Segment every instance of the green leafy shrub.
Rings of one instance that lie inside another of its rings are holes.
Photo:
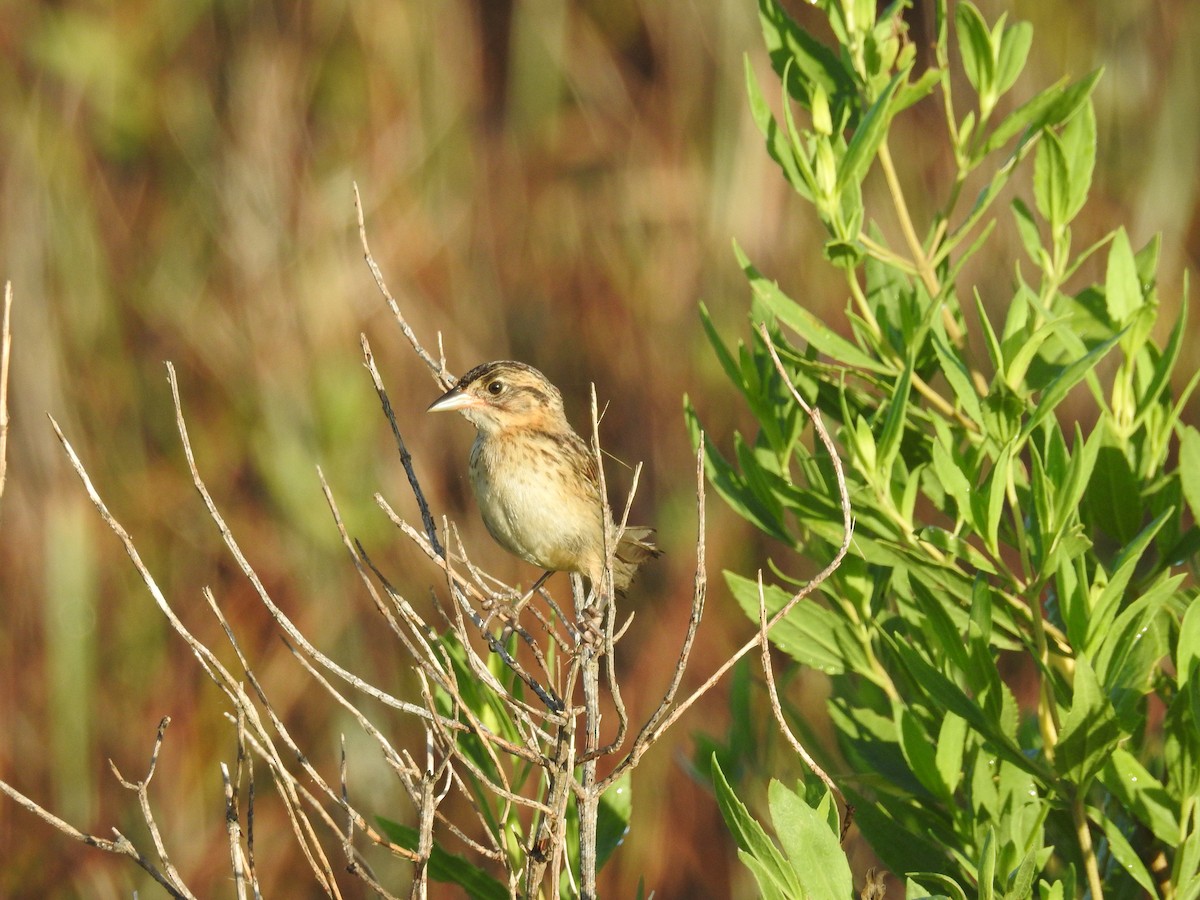
[[[774,115],[748,63],[751,108],[773,160],[825,225],[827,260],[845,272],[849,301],[844,324],[822,323],[737,252],[753,293],[751,319],[766,324],[797,388],[820,410],[842,447],[856,528],[849,558],[815,597],[800,603],[771,636],[792,659],[831,675],[830,711],[842,760],[834,776],[855,808],[855,822],[888,869],[909,881],[909,893],[1041,895],[1200,896],[1200,610],[1193,576],[1200,539],[1200,432],[1180,419],[1199,376],[1175,371],[1186,332],[1186,303],[1161,347],[1151,336],[1161,310],[1156,283],[1157,239],[1135,251],[1122,227],[1080,250],[1070,227],[1086,200],[1095,159],[1096,123],[1089,97],[1100,73],[1051,86],[1003,114],[1001,102],[1023,69],[1033,36],[1029,24],[987,23],[973,5],[937,3],[935,60],[919,75],[898,2],[877,18],[874,0],[819,0],[837,45],[827,46],[796,25],[774,0],[760,0],[761,21],[773,68],[784,86],[780,116]],[[842,541],[842,520],[830,460],[800,440],[806,420],[789,397],[758,334],[734,352],[704,317],[714,350],[759,422],[753,441],[736,438],[734,461],[706,444],[707,475],[728,504],[766,533],[824,565]],[[938,190],[945,201],[928,223],[914,223],[887,143],[893,119],[926,96],[941,107],[956,170]],[[995,317],[962,273],[1004,213],[998,201],[1004,190],[1027,258],[1016,263],[1008,307]],[[864,206],[863,180],[873,168],[884,177],[902,238],[893,245]],[[731,591],[754,620],[759,615],[757,582],[728,572]],[[965,114],[950,60],[953,33],[972,98]],[[1032,198],[1012,180],[1032,156]],[[1105,273],[1101,283],[1079,284],[1088,259]],[[768,588],[767,610],[782,608],[792,591]],[[762,858],[742,843],[765,894]],[[961,196],[976,182],[983,188],[968,206]],[[773,787],[773,814],[784,802]]]

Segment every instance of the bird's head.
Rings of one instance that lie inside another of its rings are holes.
[[[481,431],[493,433],[512,428],[535,428],[554,430],[568,427],[561,394],[539,370],[520,362],[503,360],[482,364],[463,375],[454,387],[430,404],[428,411],[459,411]]]

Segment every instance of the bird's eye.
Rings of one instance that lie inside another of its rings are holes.
[[[494,380],[487,385],[488,392],[494,396],[503,392],[505,386],[503,382],[499,380]]]

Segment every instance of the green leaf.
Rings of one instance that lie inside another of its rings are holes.
[[[1184,576],[1162,571],[1151,587],[1121,612],[1103,637],[1094,659],[1095,672],[1108,692],[1120,722],[1127,731],[1135,731],[1143,717],[1142,698],[1151,691],[1163,657],[1169,652],[1163,612],[1167,604],[1177,597],[1176,591]]]
[[[432,848],[428,863],[428,874],[433,880],[457,885],[465,890],[468,896],[482,900],[508,900],[510,895],[507,886],[478,869],[464,857],[451,854],[443,850],[435,843]],[[378,821],[381,829],[393,842],[410,850],[418,850],[420,834],[417,829],[379,817]]]
[[[856,129],[838,166],[836,192],[840,195],[848,186],[861,184],[881,144],[886,136],[892,113],[890,106],[898,88],[906,79],[907,72],[899,72],[894,75],[885,89],[870,107]]]
[[[1188,305],[1186,295],[1182,299],[1180,308],[1166,346],[1155,362],[1153,376],[1138,398],[1138,409],[1131,427],[1131,431],[1136,431],[1156,407],[1164,389],[1169,383],[1181,350],[1184,336],[1187,332]]]
[[[1037,854],[1032,850],[1026,854],[1017,870],[1011,877],[1011,882],[1004,896],[1006,900],[1025,900],[1032,896],[1032,889],[1035,876],[1038,870],[1036,858]]]
[[[940,438],[932,443],[931,449],[933,470],[946,492],[954,499],[960,519],[979,531],[974,519],[971,504],[971,496],[975,487],[953,458],[951,451]]]
[[[1017,198],[1012,201],[1012,210],[1022,244],[1031,261],[1041,265],[1041,253],[1042,249],[1040,233],[1031,211],[1021,199]]]
[[[923,787],[936,797],[948,802],[951,798],[938,767],[934,743],[924,729],[918,718],[908,707],[897,703],[894,710],[897,731],[902,752],[912,772]]]
[[[769,886],[782,893],[783,897],[801,897],[802,888],[792,868],[763,828],[753,817],[731,788],[714,754],[712,758],[711,773],[713,786],[722,815],[739,848],[750,857],[757,861],[760,866],[752,868],[761,888],[766,891]]]
[[[745,478],[740,476],[720,452],[706,433],[704,439],[704,456],[705,474],[716,491],[736,513],[768,534],[790,545],[795,542],[769,507],[763,504]],[[684,397],[685,417],[693,442],[698,441],[701,431],[698,417],[688,398]]]
[[[1031,334],[1017,334],[1012,339],[1012,352],[1004,354],[1009,360],[1004,373],[1005,381],[1013,392],[1022,395],[1028,393],[1029,389],[1025,382],[1031,366],[1047,340],[1073,328],[1075,324],[1067,317],[1061,317],[1047,322]],[[1004,346],[1009,347],[1009,341]]]
[[[768,153],[780,167],[788,181],[800,195],[811,202],[814,195],[811,173],[806,178],[798,163],[791,144],[774,118],[760,88],[748,55],[744,59],[744,68],[751,115],[766,141]]]
[[[953,391],[957,403],[972,421],[982,424],[982,414],[979,395],[973,385],[970,373],[964,361],[951,346],[945,333],[943,324],[940,319],[935,321],[932,331],[931,343],[939,362],[939,367]]]
[[[1066,474],[1050,473],[1058,476],[1058,489],[1054,514],[1054,520],[1057,524],[1053,539],[1056,543],[1061,538],[1070,522],[1078,520],[1078,508],[1092,475],[1103,439],[1103,429],[1094,429],[1085,442],[1080,427],[1076,422],[1073,446],[1075,451],[1066,467]]]
[[[919,76],[916,81],[903,83],[896,95],[891,111],[894,116],[928,96],[944,77],[945,73],[937,68],[930,67]]]
[[[857,92],[853,75],[842,63],[838,55],[808,32],[799,27],[776,0],[759,0],[759,17],[764,39],[775,72],[782,80],[787,72],[792,75],[787,81],[787,86],[793,97],[807,108],[811,108],[811,90],[813,85],[821,85],[831,102],[833,120],[838,128],[848,105],[852,105]]]
[[[1009,443],[1002,447],[986,483],[987,489],[987,500],[984,539],[989,550],[994,556],[999,555],[999,526],[1003,511],[1010,466],[1015,445]]]
[[[996,372],[1002,372],[1005,367],[1001,343],[989,318],[981,296],[977,287],[973,295],[977,315],[979,319],[991,363]]]
[[[1050,416],[1074,386],[1084,379],[1120,340],[1121,333],[1098,345],[1085,355],[1063,368],[1045,387],[1038,402],[1021,430],[1021,439],[1028,438],[1045,419]]]
[[[632,813],[632,770],[627,769],[601,796],[598,804],[596,826],[596,852],[597,868],[602,867],[629,832]]]
[[[864,369],[879,374],[889,374],[888,368],[830,329],[813,314],[784,294],[775,283],[767,280],[750,262],[736,242],[734,248],[738,261],[751,285],[756,298],[763,302],[782,322],[794,330],[811,345],[840,364]]]
[[[1113,858],[1150,897],[1158,896],[1158,891],[1154,881],[1144,864],[1121,830],[1118,824],[1110,817],[1096,813],[1093,819],[1100,823],[1108,840],[1110,852]]]
[[[1182,492],[1194,518],[1200,522],[1200,431],[1190,425],[1182,425],[1180,429],[1180,445],[1178,470]]]
[[[960,716],[986,740],[995,752],[1006,760],[1040,779],[1044,779],[1045,773],[1041,771],[1035,761],[1029,759],[1008,738],[996,724],[989,720],[981,706],[948,678],[922,658],[916,650],[904,643],[893,643],[894,649],[910,673],[914,682],[931,699],[933,707],[947,710]]]
[[[1119,605],[1144,553],[1157,533],[1175,512],[1169,508],[1145,526],[1123,549],[1113,563],[1114,573],[1093,603],[1087,632],[1086,647],[1089,652],[1095,652],[1097,647],[1109,633]]]
[[[1133,251],[1124,227],[1119,227],[1109,248],[1105,285],[1105,298],[1108,314],[1114,324],[1118,327],[1124,326],[1143,305],[1143,297],[1134,259]]]
[[[1011,88],[1025,66],[1033,36],[1033,26],[1026,22],[1020,22],[1004,30],[1001,40],[995,74],[995,92],[997,97],[1001,96]]]
[[[959,884],[947,876],[930,872],[913,872],[908,875],[905,887],[905,897],[909,900],[967,900],[967,894]],[[930,889],[926,884],[936,885],[947,893],[937,894],[930,893]]]
[[[952,798],[962,778],[965,744],[968,726],[966,720],[948,711],[944,716],[940,728],[935,750],[936,766],[947,796]]]
[[[995,81],[995,51],[992,46],[991,34],[980,12],[969,0],[965,0],[955,6],[955,22],[961,56],[964,70],[969,82],[980,96],[993,92]]]
[[[799,662],[831,675],[852,671],[861,672],[869,669],[869,662],[852,626],[844,619],[807,597],[795,606],[791,612],[772,629],[769,636],[771,643]],[[725,570],[724,575],[730,591],[751,621],[757,623],[759,618],[758,582]],[[764,585],[763,593],[769,618],[789,601],[792,595],[775,585]]]
[[[740,367],[721,339],[712,320],[711,315],[706,305],[702,301],[699,306],[702,325],[713,349],[725,373],[732,383],[740,389],[744,388]]]
[[[1112,708],[1103,694],[1090,664],[1085,656],[1078,656],[1075,660],[1072,704],[1064,720],[1054,759],[1055,768],[1081,788],[1085,788],[1104,764],[1121,737]]]
[[[1182,691],[1187,685],[1193,666],[1193,662],[1200,659],[1200,602],[1193,600],[1188,606],[1181,620],[1174,659],[1177,676],[1178,689]]]
[[[977,866],[979,895],[980,900],[994,900],[994,884],[997,856],[995,829],[989,825],[984,832],[983,844]]]
[[[1068,214],[1071,204],[1071,187],[1067,160],[1059,136],[1045,128],[1035,156],[1034,181],[1034,191],[1036,206],[1043,217],[1050,225],[1053,234],[1057,234],[1071,221]]]
[[[793,900],[794,895],[787,892],[779,886],[771,866],[762,862],[746,851],[738,849],[738,858],[750,871],[758,884],[763,900]]]
[[[896,384],[889,402],[888,410],[877,445],[878,472],[882,483],[893,479],[895,462],[899,453],[908,417],[908,405],[912,373],[912,365],[911,360],[906,366]]]
[[[955,624],[950,611],[954,611],[962,619],[962,612],[943,598],[939,599],[920,578],[909,578],[911,593],[918,609],[923,617],[922,628],[928,638],[928,647],[939,652],[939,658],[947,659],[958,672],[965,672],[970,662],[962,633],[963,629]],[[897,594],[901,593],[901,586],[897,584]]]
[[[1051,127],[1069,119],[1090,96],[1103,71],[1098,69],[1073,84],[1059,83],[1040,92],[1013,112],[993,131],[984,147],[984,152],[989,153],[1002,146],[1015,136],[1024,133],[1022,145],[1035,135],[1041,134],[1044,128]]]
[[[930,815],[899,804],[890,804],[886,807],[877,801],[873,792],[870,798],[857,793],[847,785],[843,787],[847,800],[856,809],[855,822],[872,847],[876,849],[882,861],[892,872],[917,871],[941,871],[949,865],[950,855],[946,844],[944,831],[933,832],[930,827],[935,822]]]
[[[1110,429],[1102,424],[1095,429],[1101,435],[1102,443],[1097,452],[1092,474],[1084,495],[1082,512],[1084,521],[1090,530],[1120,546],[1126,546],[1139,531],[1144,518],[1141,496],[1141,484],[1121,444],[1123,439],[1112,434]]]
[[[1066,220],[1073,220],[1085,204],[1091,186],[1096,154],[1096,122],[1093,108],[1089,99],[1081,104],[1077,113],[1069,118],[1060,135],[1062,148],[1069,172],[1069,191]]]
[[[853,880],[848,860],[839,843],[839,835],[831,829],[827,817],[808,804],[803,797],[785,787],[780,781],[772,780],[768,789],[768,801],[773,825],[802,889],[804,897],[843,900],[853,894]]]
[[[1106,762],[1099,775],[1101,782],[1136,818],[1150,829],[1157,838],[1171,848],[1178,846],[1181,836],[1179,821],[1180,811],[1160,781],[1153,776],[1130,752],[1123,748],[1117,748]]]

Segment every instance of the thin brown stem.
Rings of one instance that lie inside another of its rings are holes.
[[[403,314],[397,301],[388,288],[379,267],[373,257],[368,243],[363,210],[357,183],[353,187],[358,229],[365,260],[380,292],[384,298],[402,332],[418,356],[430,370],[439,386],[446,390],[453,385],[456,381],[447,369],[444,354],[440,353],[440,334],[439,338],[439,359],[435,360],[432,356],[421,344]]]

